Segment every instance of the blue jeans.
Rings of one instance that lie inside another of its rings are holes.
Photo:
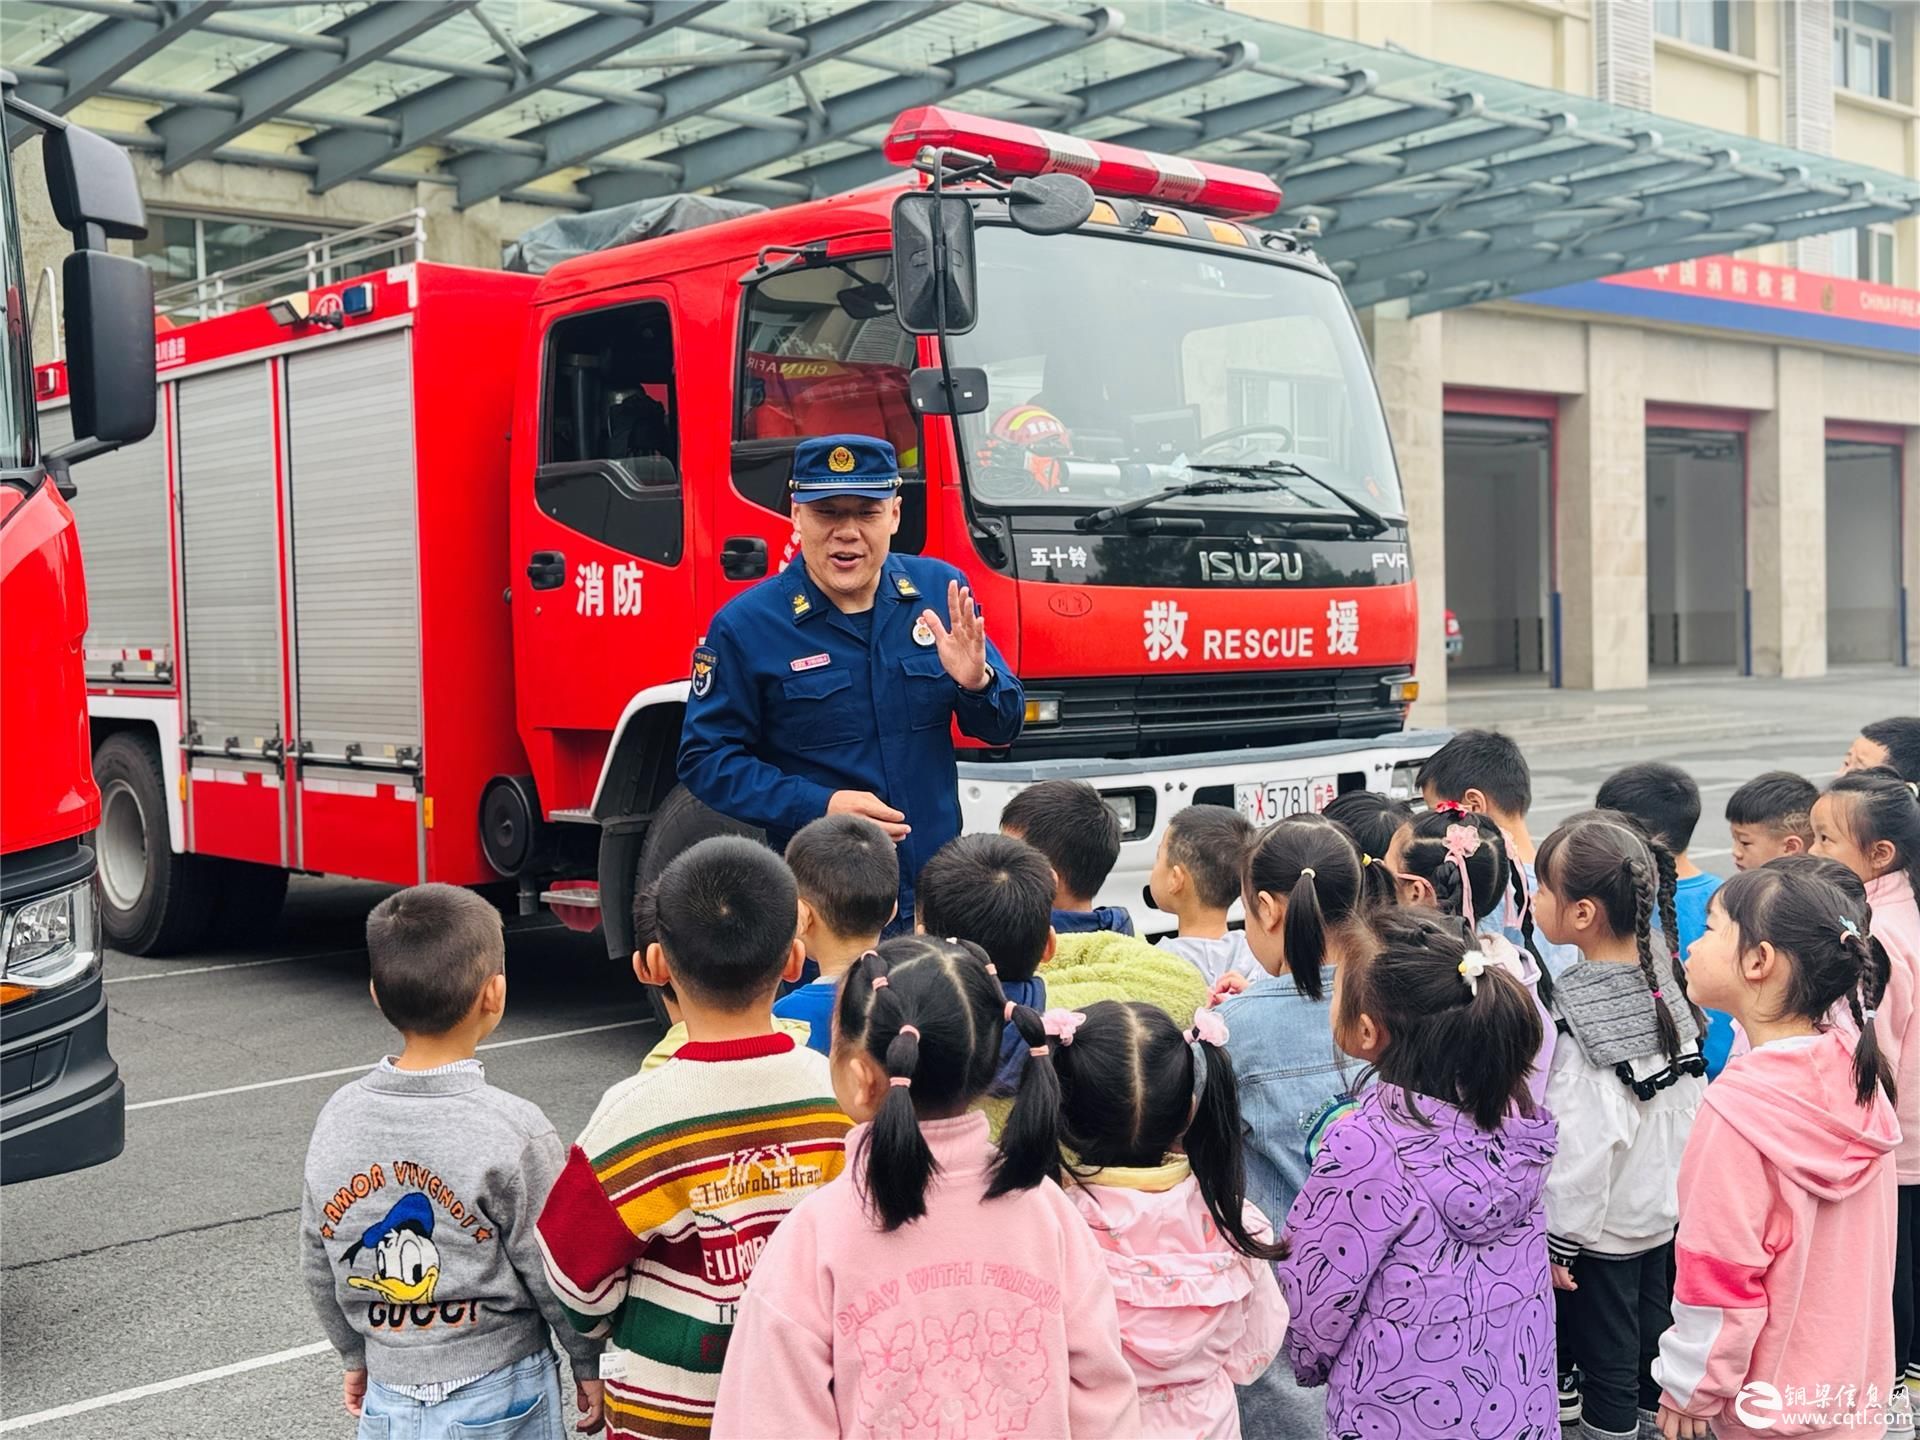
[[[438,1404],[427,1405],[378,1382],[369,1383],[356,1440],[565,1440],[565,1418],[556,1359],[551,1350],[541,1350],[459,1389]]]

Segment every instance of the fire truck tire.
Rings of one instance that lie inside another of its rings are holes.
[[[644,838],[638,875],[640,885],[651,884],[674,858],[702,840],[723,835],[741,836],[760,842],[764,840],[764,831],[729,818],[705,806],[683,785],[676,785],[651,818]]]
[[[160,758],[152,742],[126,732],[109,735],[94,752],[94,772],[102,793],[102,822],[94,837],[100,868],[100,896],[103,927],[111,947],[132,955],[161,956],[191,947],[205,937],[212,915],[217,866],[209,858],[172,851],[167,830],[168,805]]]
[[[244,945],[268,940],[277,927],[287,891],[290,872],[281,867],[231,860],[218,860],[215,881],[218,896],[214,902],[210,936],[222,945]]]

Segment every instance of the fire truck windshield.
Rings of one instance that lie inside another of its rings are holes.
[[[1240,474],[1295,467],[1375,512],[1394,517],[1403,509],[1385,422],[1353,315],[1333,280],[1291,265],[1133,236],[1078,234],[1036,238],[1006,226],[984,225],[978,230],[979,320],[975,330],[950,340],[954,364],[985,369],[991,398],[986,412],[963,420],[977,502],[1016,510],[1102,508],[1160,492],[1188,477],[1182,464],[1231,466]],[[1203,486],[1176,502],[1183,508],[1280,514],[1339,507],[1317,484]]]

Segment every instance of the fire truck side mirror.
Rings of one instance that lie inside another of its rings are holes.
[[[92,451],[139,441],[151,433],[156,419],[155,360],[155,325],[152,272],[138,260],[91,249],[71,252],[63,261],[64,318],[74,437],[78,443],[98,442]]]
[[[105,251],[107,239],[137,239],[147,235],[144,207],[133,167],[127,155],[117,144],[81,126],[69,125],[47,131],[42,148],[50,200],[60,225],[72,234],[76,247]]]
[[[1017,179],[1008,187],[1009,219],[1020,229],[1036,235],[1049,235],[1069,232],[1086,223],[1093,214],[1096,197],[1090,185],[1079,176],[1056,173]]]
[[[915,369],[909,377],[909,397],[915,412],[922,415],[964,415],[984,412],[989,402],[988,378],[984,368],[955,366],[950,368],[953,395],[949,401],[946,378],[938,366]]]
[[[916,335],[968,333],[976,324],[977,306],[973,217],[969,201],[955,196],[912,191],[899,197],[893,208],[893,277],[898,320],[903,330]]]

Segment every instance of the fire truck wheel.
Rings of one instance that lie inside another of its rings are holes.
[[[102,795],[102,819],[94,838],[99,866],[102,921],[110,946],[129,954],[163,956],[193,946],[206,935],[212,912],[214,865],[205,857],[173,852],[169,842],[166,792],[159,754],[151,743],[136,735],[124,732],[108,736],[94,753],[94,770]]]
[[[223,945],[246,945],[269,939],[278,925],[288,886],[289,872],[281,867],[221,859],[215,879],[217,897],[214,903],[210,934],[214,940]]]

